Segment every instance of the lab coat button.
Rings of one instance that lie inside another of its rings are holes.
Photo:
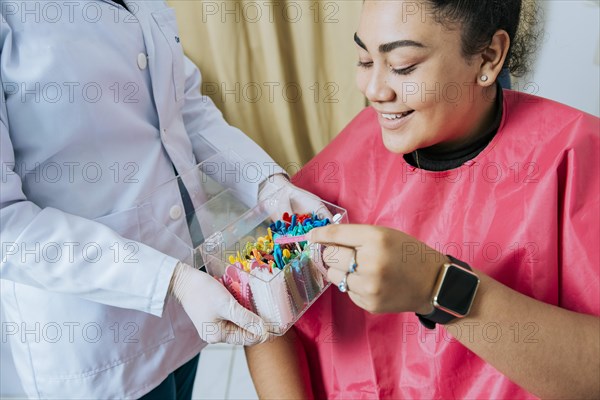
[[[169,212],[170,217],[172,220],[176,220],[180,218],[182,214],[182,210],[180,206],[179,205],[175,205],[173,206],[172,206]]]
[[[147,57],[144,53],[140,53],[139,55],[138,53],[137,61],[138,67],[142,70],[144,70],[147,66]]]

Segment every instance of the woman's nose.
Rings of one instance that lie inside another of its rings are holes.
[[[373,71],[367,86],[365,94],[369,101],[378,103],[385,102],[393,101],[395,98],[395,92],[392,87],[388,84],[387,79],[389,71],[383,69],[379,71]]]

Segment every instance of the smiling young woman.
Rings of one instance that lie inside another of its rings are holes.
[[[464,56],[463,51],[463,41],[459,29],[451,30],[435,20],[433,10],[421,5],[416,12],[409,14],[401,11],[404,5],[397,1],[365,2],[359,29],[355,37],[359,53],[358,86],[372,104],[378,115],[386,148],[392,152],[406,154],[421,148],[435,145],[447,147],[459,147],[477,135],[493,119],[493,108],[496,90],[495,81],[503,66],[510,40],[507,31],[499,30],[493,34],[484,54]]]
[[[329,280],[339,287],[328,290],[304,316],[288,336],[246,351],[260,398],[536,398],[598,398],[600,394],[600,318],[600,259],[599,248],[600,136],[598,118],[540,97],[500,89],[496,79],[504,68],[523,73],[529,46],[517,34],[522,6],[519,0],[443,1],[370,1],[365,2],[355,40],[359,56],[357,85],[372,103],[339,136],[304,168],[313,172],[315,163],[335,162],[339,168],[333,185],[330,179],[301,171],[294,179],[297,185],[347,209],[354,225],[339,225],[312,230],[308,240],[328,245],[324,254]]]

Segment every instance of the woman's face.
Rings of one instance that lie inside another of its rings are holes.
[[[451,30],[435,21],[427,2],[409,1],[367,0],[364,4],[356,39],[359,58],[357,77],[358,86],[376,109],[382,130],[384,146],[392,152],[406,154],[418,149],[436,145],[449,148],[460,146],[461,142],[482,128],[485,112],[489,109],[490,101],[484,101],[484,89],[477,84],[482,63],[482,57],[467,60],[461,53],[461,28]]]

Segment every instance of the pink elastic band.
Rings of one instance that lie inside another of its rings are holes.
[[[301,242],[306,241],[306,235],[299,235],[297,236],[281,236],[274,239],[275,244],[287,244]]]

